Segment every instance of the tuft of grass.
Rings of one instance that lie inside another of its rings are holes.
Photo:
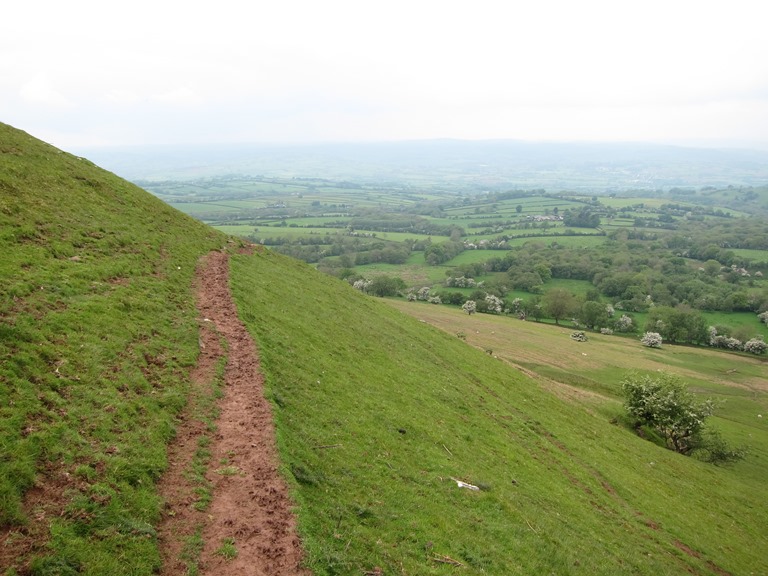
[[[238,553],[235,543],[234,538],[224,538],[220,546],[215,553],[220,556],[221,556],[226,560],[231,560],[237,557]]]
[[[185,540],[181,555],[181,559],[186,568],[186,576],[198,576],[200,572],[199,563],[200,557],[204,548],[204,541],[202,537],[202,526],[198,526],[193,534]]]
[[[216,364],[214,377],[209,390],[199,394],[193,398],[194,413],[191,415],[205,425],[207,433],[200,435],[197,439],[197,447],[185,473],[187,479],[193,487],[193,491],[196,497],[193,507],[199,511],[205,511],[213,500],[212,483],[207,479],[206,475],[212,456],[209,448],[212,441],[211,435],[216,430],[215,422],[219,412],[216,402],[221,397],[224,381],[224,374],[227,359],[223,357]]]

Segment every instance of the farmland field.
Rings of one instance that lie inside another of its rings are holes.
[[[638,322],[643,322],[649,305],[689,306],[706,311],[705,320],[743,338],[755,333],[767,336],[764,329],[751,330],[755,317],[745,321],[738,314],[768,309],[768,286],[762,276],[768,273],[768,230],[756,215],[764,212],[762,189],[739,190],[734,188],[672,189],[668,193],[589,195],[572,192],[547,193],[543,190],[478,191],[455,180],[448,187],[425,174],[407,186],[383,182],[275,177],[220,177],[191,182],[153,182],[151,191],[222,232],[240,236],[307,262],[328,273],[349,278],[393,277],[404,281],[407,290],[427,286],[439,292],[449,276],[471,275],[508,302],[562,288],[582,301],[602,291],[602,301],[637,313]],[[489,261],[504,262],[507,270],[485,270]],[[542,277],[530,276],[536,264]],[[618,290],[614,281],[632,284]],[[467,299],[474,291],[461,289],[461,294]],[[525,253],[526,263],[512,266]],[[604,280],[606,275],[617,277],[615,281]]]

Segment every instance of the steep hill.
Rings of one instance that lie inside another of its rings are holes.
[[[619,403],[599,397],[580,403],[552,391],[558,384],[527,376],[516,367],[292,259],[264,250],[230,258],[231,285],[239,316],[255,339],[274,416],[283,472],[292,489],[308,566],[316,576],[336,574],[690,574],[714,575],[768,573],[767,491],[756,460],[744,475],[739,467],[721,468],[665,451],[610,421]],[[189,372],[198,356],[201,331],[194,306],[193,279],[198,258],[228,240],[83,159],[61,152],[5,125],[0,125],[0,460],[0,566],[8,574],[154,574],[162,569],[156,534],[162,505],[155,486],[167,463],[166,451],[190,392]],[[222,480],[245,474],[224,454],[211,463]],[[216,544],[223,565],[241,551],[236,533]],[[205,545],[198,534],[184,551],[191,555]]]
[[[166,465],[166,445],[174,432],[174,417],[184,406],[189,384],[188,373],[198,354],[198,331],[192,281],[199,256],[226,243],[226,237],[172,209],[144,191],[78,157],[65,153],[5,124],[0,124],[0,429],[0,572],[11,566],[26,571],[29,558],[37,557],[30,567],[37,574],[103,573],[150,573],[160,565],[154,529],[161,507],[154,484]]]
[[[723,468],[672,453],[638,437],[613,421],[621,412],[619,401],[538,377],[531,379],[513,365],[469,345],[453,333],[438,331],[301,264],[269,252],[233,260],[233,289],[242,317],[257,342],[270,396],[273,402],[281,452],[293,480],[301,532],[314,574],[645,574],[759,574],[768,571],[764,473],[765,427],[756,416],[766,396],[758,390],[728,402],[754,403],[742,429],[761,439],[761,448],[750,456],[750,466]],[[516,320],[495,317],[491,328],[477,317],[476,330],[496,332],[490,338],[504,341],[505,354],[529,362],[560,361],[558,346],[571,342],[567,335],[530,359],[524,335],[514,330]],[[619,388],[615,370],[601,364],[601,345],[594,342],[583,362],[592,364],[592,378],[607,390]],[[713,360],[703,356],[689,365],[714,368]],[[759,383],[766,370],[755,362],[751,372]],[[458,480],[481,488],[477,491],[459,486]]]

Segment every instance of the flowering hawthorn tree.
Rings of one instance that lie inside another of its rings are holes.
[[[653,348],[661,348],[662,342],[662,338],[660,334],[655,332],[646,332],[641,339],[641,343],[645,346]]]
[[[617,319],[615,323],[615,329],[621,332],[628,332],[633,330],[633,321],[631,317],[625,314],[621,314],[623,315]]]
[[[694,396],[676,376],[663,372],[651,375],[632,374],[622,381],[622,388],[625,398],[625,407],[630,415],[636,419],[637,426],[647,426],[653,429],[665,439],[667,447],[682,454],[689,454],[701,445],[701,435],[705,420],[713,413],[715,405],[711,398],[699,403]]]
[[[472,278],[463,277],[448,277],[445,283],[446,287],[472,288],[476,287],[476,281]]]
[[[713,412],[716,406],[712,399],[698,401],[695,395],[687,389],[678,377],[665,372],[641,375],[631,372],[621,383],[625,399],[625,407],[630,417],[634,418],[634,426],[638,431],[645,428],[644,432],[653,431],[663,438],[668,448],[684,455],[691,455],[695,453],[698,458],[714,464],[728,464],[743,459],[748,451],[743,447],[732,447],[721,435],[718,430],[705,425],[705,421]]]
[[[487,304],[487,310],[492,313],[501,314],[503,307],[503,301],[494,295],[489,294],[485,296],[485,301]]]
[[[476,312],[477,307],[476,302],[472,300],[467,300],[462,306],[462,310],[463,310],[469,315],[470,315]]]
[[[758,355],[763,354],[768,350],[768,345],[761,337],[757,337],[747,341],[744,345],[743,349],[747,352]]]
[[[358,290],[362,291],[366,291],[371,284],[371,280],[361,279],[354,281],[353,287]]]

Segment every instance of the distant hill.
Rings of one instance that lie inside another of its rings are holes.
[[[83,151],[102,165],[131,180],[191,179],[232,174],[324,178],[359,182],[453,187],[460,186],[472,189],[544,188],[549,191],[568,190],[595,193],[630,190],[664,190],[674,187],[729,186],[752,186],[768,184],[768,151],[726,148],[716,149],[633,143],[559,143],[553,142],[432,140],[379,143],[296,145],[229,145],[96,149]]]

